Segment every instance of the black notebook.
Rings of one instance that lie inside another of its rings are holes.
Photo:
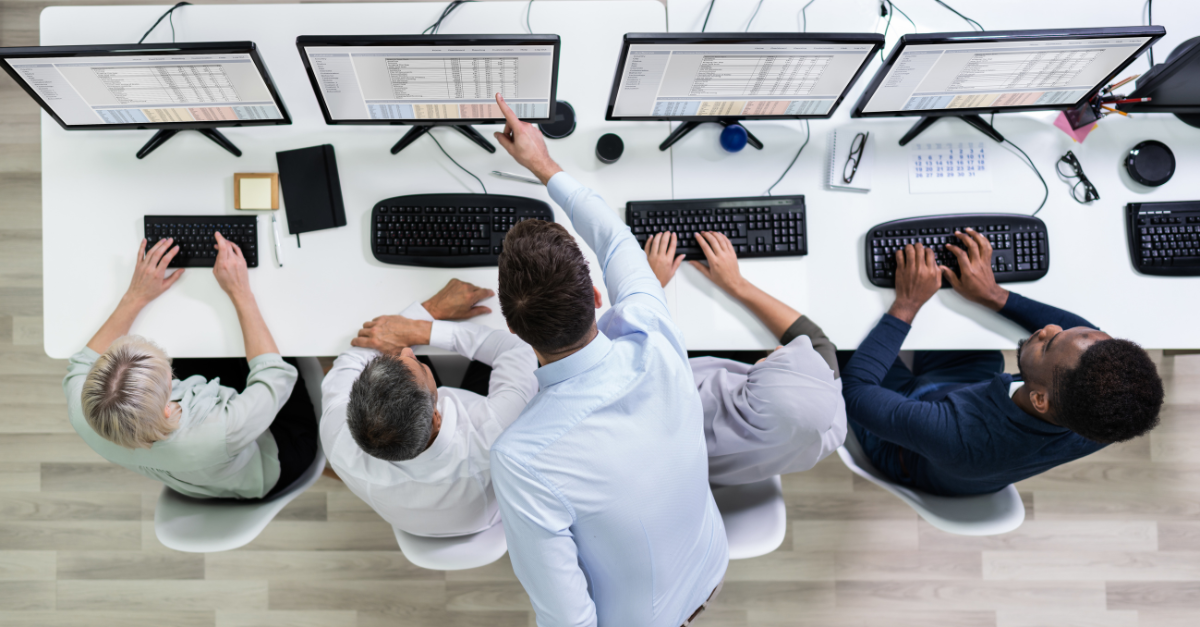
[[[302,149],[277,152],[280,185],[285,205],[289,234],[297,234],[347,225],[333,145],[326,144]]]

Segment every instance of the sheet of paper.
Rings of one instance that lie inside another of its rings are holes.
[[[257,178],[247,177],[240,179],[240,204],[242,209],[271,209],[272,183],[271,178]]]
[[[992,177],[987,161],[985,144],[981,142],[930,142],[913,144],[910,149],[910,164],[909,173],[910,193],[988,192],[992,190]]]

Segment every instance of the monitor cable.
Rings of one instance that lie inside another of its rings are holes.
[[[886,38],[894,13],[898,12],[912,25],[914,32],[918,31],[914,21],[903,11],[890,0],[881,0],[880,8],[881,12],[881,17],[886,15],[888,19],[882,36]],[[884,48],[879,51],[881,63],[884,61]],[[890,6],[891,11],[887,10]]]
[[[442,146],[433,133],[426,134],[433,140],[441,152],[455,165],[464,172],[466,173],[476,180],[480,184],[483,189],[483,193],[487,194],[486,186],[479,177],[478,177],[469,170],[456,161]]]
[[[941,5],[953,13],[966,21],[973,29],[978,28],[979,31],[985,31],[984,27],[976,21],[966,16],[955,9],[942,0],[934,0],[940,5]]]
[[[529,0],[527,7],[525,19],[525,24],[528,35],[533,33],[530,23],[530,16],[534,0]]]
[[[438,19],[431,25],[422,31],[422,34],[438,34],[440,27],[444,20],[460,6],[466,3],[473,2],[476,0],[454,0],[447,5]]]
[[[701,31],[702,33],[706,31],[707,24],[711,15],[713,8],[715,4],[715,0],[710,0],[710,4],[707,11]]]
[[[164,18],[168,19],[171,28],[172,38],[172,43],[175,43],[175,30],[173,24],[173,12],[177,9],[183,6],[190,6],[191,2],[178,2],[159,17],[157,21],[146,32],[137,43],[142,44],[146,38],[161,22]]]
[[[746,26],[744,32],[748,32],[762,5],[765,0],[759,0],[759,1]]]
[[[811,138],[811,132],[809,120],[805,119],[806,138],[787,167],[777,180],[766,190],[763,195],[770,196],[773,189],[780,183],[796,162]]]
[[[802,18],[802,32],[807,32],[807,19],[806,12],[807,8],[813,4],[817,0],[809,0],[801,9],[800,14]]]

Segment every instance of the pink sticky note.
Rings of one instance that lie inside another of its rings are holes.
[[[1070,136],[1075,142],[1082,143],[1089,133],[1099,125],[1094,122],[1079,129],[1073,129],[1068,121],[1064,112],[1060,112],[1054,122],[1054,126],[1060,129]]]

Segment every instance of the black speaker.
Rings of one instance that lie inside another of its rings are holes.
[[[575,113],[572,106],[568,103],[564,101],[556,101],[554,120],[552,122],[539,124],[539,128],[545,137],[553,139],[559,139],[564,138],[570,135],[574,132],[576,125]]]
[[[1140,143],[1130,150],[1125,159],[1125,167],[1131,178],[1143,185],[1155,187],[1165,184],[1174,174],[1176,162],[1172,152],[1164,143],[1154,140],[1148,140]]]
[[[623,141],[620,137],[615,134],[609,133],[601,136],[598,141],[596,147],[596,153],[597,157],[601,162],[610,164],[615,162],[622,156],[624,148]]]

